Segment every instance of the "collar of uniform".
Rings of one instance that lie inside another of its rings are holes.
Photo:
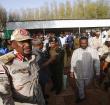
[[[24,60],[30,63],[34,61],[35,59],[35,55],[32,55],[30,60],[29,60],[23,56],[23,55],[19,53],[14,49],[14,53],[16,56],[16,57],[18,60],[23,62]]]
[[[14,53],[16,56],[16,57],[19,61],[23,61],[24,59],[24,57],[21,53],[17,52],[14,48]]]

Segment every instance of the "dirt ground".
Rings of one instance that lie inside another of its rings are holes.
[[[110,94],[109,96],[110,93],[102,91],[103,90],[97,89],[87,89],[87,99],[80,103],[78,105],[110,105]],[[55,95],[54,93],[50,95],[49,101],[49,105],[77,105],[76,103],[75,102],[75,98],[74,93],[72,89],[72,88],[69,87],[69,88],[64,91],[60,94],[59,95]]]
[[[95,86],[88,88],[86,92],[87,93],[86,96],[87,94],[87,99],[80,103],[76,104],[75,101],[75,97],[73,88],[69,85],[66,89],[61,92],[61,94],[57,95],[56,96],[54,92],[52,93],[50,93],[50,98],[48,99],[49,103],[48,105],[110,105],[110,90],[107,92],[102,89],[102,88]]]
[[[54,92],[50,92],[49,94],[50,96],[48,100],[48,105],[110,105],[110,88],[108,92],[105,91],[101,88],[94,87],[90,88],[87,89],[87,99],[82,102],[78,104],[75,103],[75,100],[74,91],[71,87],[70,84],[66,89],[61,92],[61,94],[57,95],[56,96]],[[2,103],[2,100],[0,100],[0,105],[4,105]],[[16,102],[16,105],[23,105],[21,104],[17,104]]]

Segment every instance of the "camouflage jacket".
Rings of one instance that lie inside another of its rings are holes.
[[[44,99],[42,93],[40,86],[38,82],[38,78],[39,78],[38,74],[39,68],[35,63],[35,57],[33,54],[31,60],[29,60],[25,59],[25,61],[21,61],[18,59],[16,57],[13,52],[11,52],[6,55],[0,57],[0,66],[2,67],[0,71],[1,71],[0,74],[0,93],[1,93],[5,95],[3,96],[7,96],[7,94],[11,94],[8,96],[12,98],[13,103],[17,101],[17,102],[24,103],[31,103],[28,105],[45,105]],[[10,104],[9,103],[5,104],[3,105],[15,105],[11,103]],[[9,102],[9,98],[5,101],[8,102]],[[2,95],[0,94],[1,96],[2,98]],[[23,105],[22,103],[21,105]]]

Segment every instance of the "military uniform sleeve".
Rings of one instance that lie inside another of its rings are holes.
[[[11,52],[10,52],[4,55],[0,56],[0,61],[5,64],[9,62],[15,58],[15,55],[13,51]]]
[[[12,95],[11,87],[10,82],[8,75],[6,71],[7,67],[4,65],[2,64],[4,63],[0,63],[0,97],[3,101],[3,105],[15,105],[14,102]]]

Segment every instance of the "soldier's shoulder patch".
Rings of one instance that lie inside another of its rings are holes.
[[[0,61],[5,64],[9,62],[15,58],[15,55],[13,51],[11,52],[10,52],[4,55],[0,56]]]

